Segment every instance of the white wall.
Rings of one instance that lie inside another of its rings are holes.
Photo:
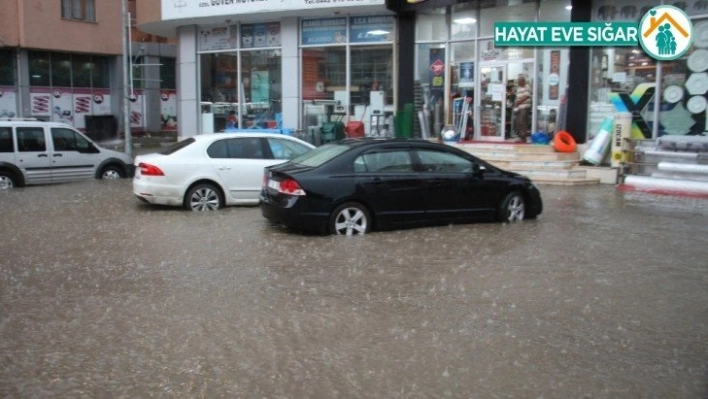
[[[197,86],[199,81],[198,70],[197,37],[197,29],[195,25],[181,26],[178,30],[178,40],[176,73],[177,75],[177,89],[178,129],[179,139],[186,137],[190,137],[201,133],[200,124],[200,111]]]
[[[298,35],[298,28],[299,26],[297,17],[281,18],[281,41],[282,57],[281,61],[282,87],[282,99],[283,127],[292,127],[299,126],[299,121],[301,113],[300,86],[300,67]]]

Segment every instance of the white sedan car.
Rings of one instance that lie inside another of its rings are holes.
[[[287,135],[267,133],[215,133],[194,136],[183,140],[160,152],[136,156],[134,162],[136,169],[133,181],[133,193],[139,200],[152,204],[182,206],[189,210],[197,211],[216,210],[224,206],[235,205],[257,205],[265,167],[284,162],[311,150],[314,146],[306,142]]]

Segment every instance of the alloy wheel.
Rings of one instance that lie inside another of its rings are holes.
[[[367,233],[368,223],[368,218],[365,212],[357,206],[353,206],[351,207],[345,207],[338,212],[334,222],[334,227],[333,229],[336,234],[345,235],[358,235]]]
[[[189,201],[190,208],[194,211],[209,211],[218,210],[220,206],[220,199],[218,193],[214,189],[207,187],[202,187],[194,190],[190,196]]]

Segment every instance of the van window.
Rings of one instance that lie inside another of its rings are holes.
[[[52,139],[55,151],[77,151],[86,150],[90,147],[88,141],[82,136],[73,130],[65,128],[52,128],[51,131]]]
[[[13,151],[12,129],[9,127],[0,127],[0,153],[14,152]]]
[[[76,141],[74,133],[72,130],[64,128],[52,128],[51,130],[53,145],[55,151],[77,151]]]
[[[44,129],[40,127],[17,127],[16,131],[17,135],[18,149],[21,152],[39,152],[46,151],[46,143],[44,133]]]

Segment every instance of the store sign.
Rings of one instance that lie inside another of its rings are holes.
[[[431,103],[436,103],[442,96],[444,91],[445,73],[445,49],[435,48],[429,50],[429,58],[430,62],[429,73],[429,85],[430,89]]]
[[[627,46],[636,47],[640,44],[647,54],[658,60],[674,60],[679,58],[690,48],[693,38],[693,28],[690,18],[680,9],[674,6],[660,5],[649,10],[642,18],[640,23],[628,22],[494,22],[494,46],[512,46],[516,47],[531,46]]]
[[[393,41],[394,20],[393,16],[370,16],[366,17],[350,17],[350,43],[368,43],[389,42]]]
[[[237,36],[238,30],[236,25],[215,25],[211,26],[199,26],[199,51],[213,51],[233,49],[237,49]]]
[[[629,22],[599,23],[588,22],[584,23],[560,22],[542,22],[538,23],[516,22],[494,22],[494,40],[495,46],[527,46],[637,46],[639,31],[636,23]]]
[[[277,47],[281,45],[280,23],[276,22],[265,23],[242,25],[241,28],[241,48],[252,48]]]
[[[301,23],[301,45],[317,45],[343,43],[347,41],[346,32],[347,34],[347,20],[344,16],[340,18],[314,19],[310,20],[303,20]]]
[[[322,9],[381,5],[384,10],[385,0],[161,0],[162,20],[171,20],[204,17],[244,14],[253,13],[264,13],[285,11]]]

